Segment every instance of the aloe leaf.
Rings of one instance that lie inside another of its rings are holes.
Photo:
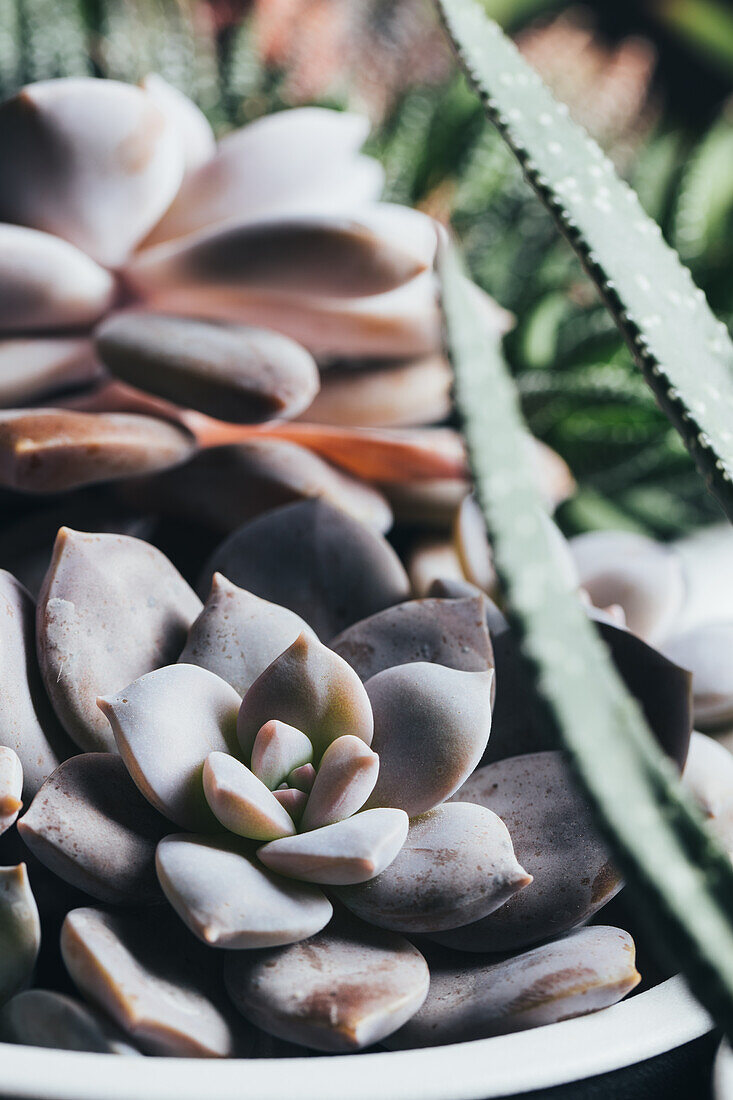
[[[520,162],[526,176],[578,254],[624,336],[663,409],[682,436],[709,486],[733,518],[733,345],[724,324],[716,319],[686,268],[662,238],[658,226],[645,214],[634,191],[616,175],[613,165],[594,141],[568,117],[567,107],[556,100],[497,25],[488,19],[479,0],[436,0],[466,72],[481,95],[488,114]]]
[[[701,815],[682,795],[678,775],[656,747],[639,707],[627,693],[588,617],[555,569],[550,538],[527,458],[526,430],[521,419],[516,392],[496,339],[489,334],[472,296],[465,294],[465,278],[454,252],[446,252],[441,259],[442,300],[455,376],[455,394],[475,481],[477,497],[486,518],[497,567],[541,697],[610,842],[618,862],[648,922],[681,967],[696,995],[727,1031],[733,1035],[733,866],[705,829]]]

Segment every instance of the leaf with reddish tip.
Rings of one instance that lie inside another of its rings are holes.
[[[485,671],[493,667],[493,653],[486,624],[485,597],[478,595],[462,599],[427,599],[410,601],[385,610],[355,624],[337,637],[331,644],[332,648],[351,664],[364,681],[387,668],[420,661],[439,664],[465,671]]]
[[[412,816],[430,810],[453,794],[473,771],[485,750],[491,727],[491,693],[494,671],[464,672],[435,664],[413,663],[388,669],[371,678],[365,686],[374,714],[373,750],[380,756],[380,767],[376,786],[367,806],[398,806]]]
[[[120,1027],[146,1054],[179,1057],[226,1057],[249,1053],[252,1038],[234,1029],[213,978],[210,955],[189,934],[171,912],[156,909],[154,914],[113,913],[91,908],[78,908],[66,915],[61,934],[61,951],[67,970],[82,994]],[[246,1044],[243,1050],[238,1048],[242,1039]]]
[[[641,980],[635,966],[635,943],[627,933],[617,928],[597,926],[577,931],[566,937],[496,963],[455,963],[454,959],[431,966],[430,992],[423,1006],[401,1031],[389,1037],[386,1045],[397,1050],[481,1039],[554,1023],[608,1007],[625,997]]]
[[[409,823],[407,816],[403,811],[392,808],[381,808],[365,811],[347,819],[287,838],[269,843],[258,849],[258,857],[270,869],[283,875],[305,881],[327,885],[344,885],[364,882],[379,874],[396,858],[406,837]]]
[[[313,886],[290,882],[269,872],[249,856],[250,848],[231,838],[220,837],[215,839],[180,834],[165,838],[158,847],[157,863],[159,879],[166,895],[176,911],[192,932],[208,945],[222,948],[247,949],[277,946],[309,938],[325,926],[331,918],[332,906],[323,893]]]
[[[95,703],[98,696],[116,692],[141,675],[177,659],[189,625],[202,608],[199,600],[171,563],[158,549],[136,538],[111,534],[80,533],[64,527],[58,533],[51,562],[39,599],[37,611],[37,640],[39,663],[46,688],[56,712],[74,741],[83,749],[113,751],[116,746],[106,719]]]
[[[237,721],[237,733],[244,758],[250,757],[258,732],[267,721],[274,719],[294,726],[308,737],[313,747],[315,759],[319,759],[333,740],[347,734],[352,734],[367,744],[371,743],[373,726],[371,707],[365,689],[354,670],[340,657],[310,635],[303,632],[287,650],[274,660],[249,689],[243,700]]]
[[[300,818],[307,802],[307,793],[298,789],[285,787],[273,792],[274,796],[280,804],[288,813],[292,820],[297,822]]]
[[[293,341],[277,333],[254,327],[222,325],[140,311],[128,311],[113,316],[98,327],[95,334],[97,351],[108,370],[124,382],[162,398],[226,421],[249,424],[274,418],[294,416],[306,409],[319,389],[318,369],[310,354]]]
[[[170,829],[169,823],[154,810],[138,791],[121,759],[112,753],[88,753],[73,757],[64,763],[46,780],[18,825],[20,835],[33,854],[56,875],[99,900],[110,903],[141,905],[162,901],[155,873],[155,851],[157,843]]]
[[[289,786],[305,793],[309,793],[313,786],[316,776],[316,772],[313,764],[309,763],[294,769],[287,778],[287,782]]]
[[[188,638],[179,661],[208,669],[229,682],[242,697],[258,677],[302,632],[310,630],[305,621],[288,609],[267,601],[233,584],[220,573],[215,573],[208,598],[202,612],[190,627]]]
[[[7,831],[15,822],[22,807],[23,773],[21,761],[15,752],[9,748],[0,746],[0,835]]]
[[[312,830],[349,818],[363,806],[375,786],[379,769],[379,758],[364,742],[359,736],[348,735],[336,738],[326,749],[320,762],[300,825],[303,830]]]
[[[121,413],[88,413],[50,408],[46,409],[8,410],[0,413],[0,485],[28,492],[56,492],[84,485],[135,476],[184,463],[196,451],[196,441],[185,428],[153,417]]]
[[[448,803],[412,819],[404,845],[391,865],[370,882],[338,890],[338,898],[356,915],[372,924],[409,934],[443,931],[470,922],[497,910],[512,896],[530,884],[532,880],[517,861],[508,830],[499,817],[484,807],[462,803]]]
[[[237,954],[226,961],[225,980],[230,996],[241,1013],[269,1033],[288,1041],[328,1052],[349,1052],[371,1046],[401,1026],[419,1008],[426,996],[430,978],[426,962],[418,950],[400,936],[342,919],[304,944],[254,955]]]
[[[178,664],[162,668],[141,677],[115,695],[98,700],[99,707],[109,720],[119,752],[140,791],[154,807],[181,827],[213,832],[218,823],[205,799],[202,776],[205,759],[212,752],[231,753],[236,747],[236,717],[240,701],[236,692],[219,677],[197,666]]]
[[[273,720],[265,723],[258,732],[252,748],[250,766],[255,775],[271,790],[275,790],[289,777],[291,772],[305,765],[312,767],[313,747],[309,739],[298,729],[286,723]]]
[[[391,546],[382,538],[338,509],[322,501],[304,501],[273,510],[239,529],[217,549],[205,570],[206,584],[213,571],[223,572],[233,582],[264,598],[289,608],[302,616],[323,640],[328,640],[354,622],[407,598],[409,594],[409,583],[402,564]],[[263,721],[275,716],[268,713]]]
[[[518,756],[478,769],[455,795],[454,802],[471,802],[491,809],[507,825],[518,861],[533,878],[532,883],[509,899],[502,907],[480,920],[436,935],[438,942],[465,951],[513,951],[569,931],[588,919],[619,892],[622,882],[594,826],[590,807],[576,789],[563,753],[555,751]]]
[[[239,836],[259,841],[268,841],[291,835],[296,831],[292,820],[268,787],[247,767],[228,753],[213,752],[206,759],[203,770],[203,785],[208,804],[220,824],[229,831]]]
[[[32,975],[40,948],[41,928],[38,911],[29,882],[26,865],[22,863],[17,866],[0,867],[0,1004],[11,997],[25,985]]]

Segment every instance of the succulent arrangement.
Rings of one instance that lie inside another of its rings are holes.
[[[699,994],[730,1023],[733,979],[716,955],[732,942],[733,765],[727,750],[691,727],[716,728],[733,717],[733,684],[722,658],[733,614],[716,596],[731,557],[731,535],[719,532],[665,548],[636,534],[600,532],[566,543],[547,511],[573,489],[568,467],[525,432],[497,341],[509,318],[466,278],[437,220],[379,199],[384,175],[363,149],[365,120],[321,107],[285,110],[216,141],[203,113],[163,79],[149,76],[139,85],[80,77],[30,84],[0,106],[0,148],[15,149],[0,175],[0,480],[14,509],[34,515],[29,494],[46,493],[61,512],[81,499],[57,494],[102,482],[109,497],[159,514],[203,518],[218,536],[203,568],[180,571],[156,544],[119,530],[59,528],[36,600],[10,571],[0,577],[0,1040],[133,1056],[232,1057],[424,1047],[510,1033],[608,1007],[639,984],[633,937],[597,917],[627,882],[643,894]],[[724,506],[730,509],[730,341],[629,190],[473,0],[444,0],[442,16],[486,108],[597,285],[649,382]],[[440,322],[445,322],[463,434],[441,425],[453,408]],[[654,854],[666,850],[679,875],[660,873]],[[395,514],[409,529],[386,541]]]

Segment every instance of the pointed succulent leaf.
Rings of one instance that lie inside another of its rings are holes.
[[[311,830],[343,820],[355,813],[364,805],[375,786],[379,769],[379,758],[360,737],[346,735],[335,739],[326,749],[321,759],[301,822],[302,830]]]
[[[272,508],[304,500],[321,499],[381,533],[386,532],[393,523],[392,511],[383,494],[371,484],[349,474],[321,458],[308,448],[284,439],[262,437],[231,445],[206,448],[185,464],[137,481],[128,493],[136,507],[201,523],[227,534]],[[241,493],[244,481],[248,488],[247,494]]]
[[[570,546],[578,571],[579,584],[587,591],[593,604],[600,608],[618,604],[623,608],[628,629],[650,644],[657,644],[669,635],[678,617],[684,598],[684,578],[680,560],[668,549],[643,535],[619,531],[594,531],[573,539]]]
[[[293,612],[235,586],[220,573],[214,573],[210,593],[202,611],[190,628],[187,641],[180,658],[180,662],[202,666],[228,681],[242,697],[267,667],[303,633],[310,630],[305,621]]]
[[[185,1057],[228,1057],[237,1053],[237,1031],[232,1027],[213,981],[210,956],[170,913],[156,909],[154,917],[131,913],[119,914],[92,908],[78,908],[66,915],[61,934],[61,951],[66,968],[79,991],[117,1025],[145,1054]]]
[[[316,777],[316,772],[313,764],[309,763],[294,769],[287,778],[287,785],[307,794],[311,791]]]
[[[292,820],[268,787],[248,768],[233,756],[223,752],[212,752],[206,759],[203,769],[203,786],[208,804],[219,823],[229,831],[239,836],[259,841],[268,841],[292,835],[295,831]]]
[[[26,865],[22,863],[17,866],[0,867],[0,1005],[9,999],[23,987],[32,976],[40,948],[41,928],[38,910],[29,882]]]
[[[4,1042],[63,1050],[82,1051],[130,1056],[139,1056],[140,1052],[129,1043],[121,1032],[98,1011],[68,995],[45,989],[33,989],[19,993],[0,1010],[0,1037]]]
[[[98,696],[119,691],[141,675],[177,659],[189,625],[201,608],[200,601],[168,560],[156,548],[136,538],[109,534],[86,534],[63,527],[58,534],[51,563],[39,598],[37,613],[37,643],[40,668],[53,707],[74,741],[84,750],[114,750],[115,743],[106,719],[95,704]]]
[[[176,132],[183,151],[185,176],[190,174],[207,162],[216,154],[216,140],[211,126],[203,113],[192,100],[156,73],[149,73],[140,82],[140,86],[146,94],[156,105]]]
[[[488,915],[529,884],[531,879],[517,861],[508,830],[499,817],[482,806],[450,802],[412,820],[404,845],[391,865],[370,881],[338,890],[338,897],[353,913],[372,924],[409,934],[443,931]]]
[[[0,224],[0,333],[31,332],[47,329],[68,329],[89,324],[97,320],[113,302],[114,284],[111,275],[81,251],[58,237],[21,226]]]
[[[341,658],[305,631],[258,678],[245,695],[237,720],[238,737],[244,758],[250,758],[258,732],[266,722],[274,719],[291,725],[305,734],[313,745],[314,758],[318,761],[330,743],[340,736],[351,734],[369,745],[372,739],[373,724],[371,707],[365,689],[354,670]]]
[[[162,900],[155,873],[155,851],[157,843],[170,831],[170,824],[156,812],[138,791],[120,757],[111,753],[89,753],[75,756],[63,763],[43,784],[17,827],[25,844],[42,863],[62,879],[100,901],[118,904],[151,904]]]
[[[284,787],[273,792],[274,796],[283,808],[286,810],[293,821],[298,822],[301,817],[307,801],[307,793],[297,788],[288,787]]]
[[[98,700],[100,710],[108,718],[118,750],[134,782],[148,801],[165,816],[183,828],[211,831],[216,829],[217,822],[205,799],[202,775],[205,760],[211,752],[230,753],[236,747],[236,718],[240,700],[233,688],[215,675],[197,666],[178,664],[158,669],[139,678],[118,693]]]
[[[681,770],[686,757],[692,725],[691,675],[628,631],[609,623],[598,622],[596,630],[609,649],[617,670],[629,691],[638,701],[659,744]],[[521,656],[518,639],[513,632],[506,630],[493,637],[496,671],[497,691],[492,723],[492,735],[482,762],[488,763],[522,753],[538,752],[556,747],[556,740],[544,714],[537,706],[531,691],[529,674]]]
[[[266,870],[250,854],[250,848],[233,838],[219,837],[214,839],[179,833],[163,840],[158,847],[157,864],[161,885],[172,906],[192,932],[207,945],[222,948],[247,949],[277,946],[309,938],[325,926],[331,918],[332,906],[323,893],[314,886],[291,882]]]
[[[97,352],[109,371],[124,382],[177,404],[192,408],[218,419],[240,423],[254,423],[282,416],[291,418],[307,408],[319,387],[318,369],[311,355],[293,341],[274,332],[247,326],[227,326],[135,310],[114,315],[98,327],[95,334]]]
[[[298,729],[283,722],[273,720],[265,723],[257,733],[252,749],[250,766],[255,775],[271,790],[275,790],[286,780],[297,786],[289,781],[290,773],[307,765],[312,771],[313,746],[309,739]]]
[[[425,1000],[430,978],[427,965],[421,953],[403,937],[342,919],[307,942],[254,955],[239,953],[226,961],[225,980],[230,996],[241,1013],[266,1031],[290,1042],[328,1052],[348,1052],[370,1047],[401,1026]]]
[[[729,853],[733,853],[733,756],[727,748],[710,737],[694,732],[691,739],[689,753],[683,774],[683,784],[700,807],[706,818],[712,831]]]
[[[514,757],[476,770],[455,796],[455,802],[468,802],[489,808],[500,817],[508,829],[518,861],[534,879],[496,911],[483,918],[437,935],[439,942],[466,951],[512,951],[564,933],[587,920],[616,894],[623,884],[593,823],[590,808],[573,783],[565,757],[559,752],[546,752]]]
[[[493,666],[493,654],[486,624],[485,599],[480,595],[461,599],[432,599],[414,600],[380,612],[348,628],[332,642],[332,648],[351,664],[365,681],[387,668],[414,662],[430,662],[465,671],[485,671]]]
[[[63,409],[34,409],[0,411],[0,485],[28,492],[52,493],[91,484],[149,473],[183,463],[194,454],[196,444],[192,435],[182,427],[151,416],[121,413],[89,413]]]
[[[278,508],[245,525],[231,535],[215,552],[205,572],[206,583],[213,572],[220,571],[233,583],[299,614],[326,641],[356,621],[406,599],[409,594],[409,582],[398,557],[385,540],[341,511],[321,501],[304,501]]]
[[[685,597],[674,625],[674,634],[683,633],[708,623],[733,621],[733,587],[727,583],[733,563],[733,529],[729,523],[724,522],[700,529],[672,544],[670,550],[680,562],[684,579]]]
[[[390,807],[365,811],[343,820],[267,844],[258,850],[258,858],[270,869],[286,876],[309,882],[338,886],[364,882],[379,874],[395,859],[405,840],[409,823],[406,813]]]
[[[184,160],[177,134],[153,101],[138,88],[111,80],[67,79],[40,82],[26,87],[0,107],[0,147],[14,150],[11,160],[6,163],[0,185],[0,220],[35,227],[67,240],[104,266],[118,266],[167,209],[181,182]]]
[[[733,345],[724,324],[717,320],[674,251],[664,242],[658,226],[647,216],[634,192],[617,177],[612,162],[581,128],[569,119],[567,108],[556,100],[476,0],[439,0],[439,6],[464,68],[481,95],[487,112],[522,165],[526,176],[578,254],[629,345],[660,404],[684,440],[724,508],[733,514],[733,448],[728,434],[733,407]]]
[[[703,729],[713,729],[728,726],[733,715],[733,678],[728,657],[733,639],[733,622],[705,624],[668,638],[663,646],[664,654],[676,665],[689,670],[692,676],[692,700],[695,724]]]
[[[618,1002],[638,984],[640,976],[635,967],[635,949],[633,939],[623,930],[606,926],[597,926],[577,931],[566,937],[495,963],[456,963],[454,957],[442,964],[431,965],[430,991],[422,1007],[401,1030],[386,1040],[391,1050],[405,1049],[481,1039],[554,1023],[602,1009]]]
[[[21,761],[15,752],[9,748],[0,746],[0,835],[7,831],[15,822],[22,807],[23,773]]]
[[[491,692],[494,671],[464,672],[439,665],[419,662],[391,668],[379,673],[367,682],[366,689],[374,715],[374,734],[372,745],[380,760],[378,781],[367,806],[399,806],[411,816],[429,811],[452,795],[473,771],[485,750],[491,727]]]

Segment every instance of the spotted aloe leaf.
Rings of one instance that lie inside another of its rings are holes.
[[[733,1035],[733,870],[728,857],[704,830],[701,816],[682,794],[673,765],[662,756],[636,702],[626,692],[605,648],[577,598],[571,594],[554,564],[550,537],[527,457],[526,438],[516,394],[496,340],[492,340],[465,287],[459,260],[451,251],[441,257],[442,299],[456,381],[456,399],[475,479],[477,497],[488,523],[497,568],[540,694],[629,886],[636,892],[639,908],[654,929],[656,941],[684,971],[695,993],[728,1032]],[[481,23],[470,21],[475,39],[481,34]],[[462,2],[449,5],[460,15],[467,10]],[[461,35],[467,30],[459,19]]]
[[[522,165],[526,178],[555,218],[599,290],[662,407],[683,438],[710,487],[730,516],[733,512],[733,345],[724,324],[717,320],[675,252],[663,241],[658,225],[645,214],[635,193],[616,175],[612,163],[590,137],[569,119],[566,105],[557,102],[477,0],[438,0],[438,5],[465,70],[482,97],[487,112]]]

